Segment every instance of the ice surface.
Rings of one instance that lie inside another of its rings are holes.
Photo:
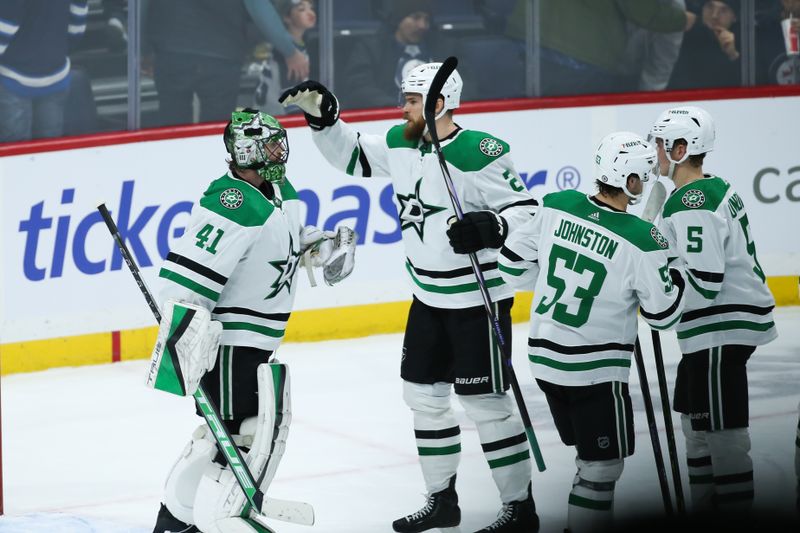
[[[109,365],[59,369],[5,377],[2,382],[3,466],[6,517],[0,517],[0,532],[140,533],[151,532],[165,476],[195,426],[202,422],[194,415],[192,400],[157,392],[144,386],[145,360]],[[350,340],[284,345],[279,358],[291,366],[294,413],[287,450],[269,494],[280,498],[302,500],[314,504],[318,522],[313,528],[277,522],[273,525],[279,532],[363,533],[390,532],[392,520],[416,510],[425,502],[409,411],[402,402],[399,374],[401,334]],[[781,337],[772,344],[759,348],[749,364],[752,449],[754,464],[757,510],[771,513],[792,511],[795,499],[794,445],[800,395],[800,307],[778,308],[775,314]],[[562,532],[566,518],[566,501],[574,473],[574,451],[560,443],[542,394],[532,380],[525,356],[527,324],[514,326],[514,350],[516,367],[548,469],[543,473],[534,472],[534,493],[544,532]],[[491,522],[501,506],[474,428],[457,402],[453,403],[463,431],[463,453],[457,482],[463,513],[462,532],[473,531]],[[661,501],[636,371],[632,367],[631,382],[636,424],[636,452],[627,462],[615,496],[615,515],[621,519],[647,509],[658,509]],[[662,335],[668,380],[672,383],[679,354],[673,332]],[[659,420],[660,414],[655,368],[650,362],[648,374]],[[649,331],[641,323],[640,332],[647,360],[652,362]],[[687,475],[683,457],[683,437],[676,436],[687,497]],[[666,442],[662,430],[662,445],[666,455]]]

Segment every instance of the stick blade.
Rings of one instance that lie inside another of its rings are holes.
[[[663,206],[666,200],[667,195],[665,186],[660,181],[656,181],[653,185],[646,204],[643,210],[641,218],[652,223],[660,213]]]

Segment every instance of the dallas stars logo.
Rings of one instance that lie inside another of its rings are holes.
[[[700,207],[704,204],[705,200],[705,196],[701,190],[695,189],[691,189],[686,192],[683,196],[681,200],[683,204],[687,207],[692,208],[696,208]]]
[[[446,208],[425,203],[420,196],[420,190],[422,177],[416,183],[414,194],[406,195],[396,194],[400,205],[400,210],[399,217],[401,221],[401,229],[405,230],[412,227],[417,233],[421,241],[424,240],[424,229],[425,219],[429,216],[445,210]]]
[[[278,277],[271,286],[272,292],[264,298],[269,299],[275,297],[283,288],[287,288],[287,291],[291,291],[291,287],[301,254],[299,250],[295,251],[293,245],[293,240],[290,234],[289,245],[289,252],[286,260],[270,261],[269,264],[280,272]]]

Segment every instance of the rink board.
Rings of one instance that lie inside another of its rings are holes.
[[[170,138],[144,134],[140,142],[89,146],[73,149],[11,155],[0,158],[2,317],[0,324],[0,370],[3,374],[58,366],[100,363],[148,356],[155,334],[152,316],[95,209],[98,202],[105,202],[121,228],[149,286],[158,293],[157,271],[171,244],[182,234],[193,204],[211,180],[225,172],[226,155],[219,134]],[[338,287],[309,287],[304,273],[300,272],[297,305],[287,332],[287,341],[302,341],[349,337],[402,330],[412,289],[403,270],[404,256],[393,191],[387,178],[352,178],[329,167],[313,144],[309,130],[288,119],[291,155],[287,170],[305,206],[305,221],[328,229],[345,222],[360,234],[355,273]],[[699,101],[717,121],[717,147],[707,160],[706,169],[731,181],[745,203],[758,247],[758,256],[779,304],[797,304],[800,269],[800,238],[795,228],[800,198],[800,153],[796,149],[796,129],[789,117],[800,115],[800,96]],[[590,193],[593,188],[593,149],[607,132],[623,129],[644,132],[668,102],[547,109],[519,109],[459,114],[457,122],[466,128],[488,131],[508,141],[518,173],[535,197],[570,188]],[[393,119],[358,121],[355,127],[367,134],[380,134],[399,121]],[[516,320],[527,320],[530,293],[515,308]]]

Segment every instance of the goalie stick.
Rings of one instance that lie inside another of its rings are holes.
[[[493,331],[507,367],[512,390],[537,467],[540,472],[545,471],[546,467],[532,425],[512,362],[510,350],[506,343],[500,327],[499,321],[493,310],[492,303],[486,284],[475,253],[469,253],[469,259],[480,290],[486,312],[493,327]],[[424,118],[434,146],[451,202],[459,220],[463,219],[463,211],[455,189],[444,157],[442,153],[435,123],[435,111],[436,103],[446,80],[454,72],[458,62],[456,57],[451,56],[444,61],[434,77],[429,88],[424,106]]]
[[[686,511],[680,471],[669,399],[669,393],[666,378],[660,334],[656,329],[651,328],[651,336],[654,352],[659,389],[667,442],[667,446],[675,494],[676,505],[679,513],[683,515]],[[656,181],[653,185],[647,202],[643,210],[642,219],[651,223],[658,217],[665,202],[667,194],[664,186],[660,181]]]
[[[219,449],[224,455],[234,475],[248,502],[241,515],[246,516],[251,513],[254,521],[261,522],[264,517],[304,525],[314,525],[314,509],[309,503],[267,498],[258,487],[245,461],[227,429],[222,422],[217,408],[201,384],[193,396],[198,407],[210,429]],[[122,238],[116,225],[104,203],[100,203],[97,208],[115,241],[120,252],[157,322],[161,323],[161,313],[152,295],[142,279],[140,271]]]

